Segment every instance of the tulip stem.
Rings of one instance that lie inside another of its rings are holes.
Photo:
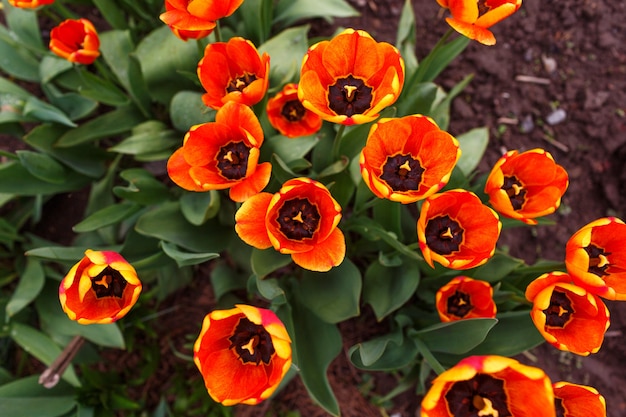
[[[424,342],[417,337],[413,337],[413,341],[415,342],[416,346],[423,358],[435,372],[439,375],[447,370],[439,362],[428,348]]]
[[[222,37],[221,34],[220,24],[219,20],[215,22],[216,24],[215,28],[213,33],[215,34],[216,42],[221,42]]]
[[[343,136],[343,134],[345,130],[345,125],[341,124],[338,129],[333,144],[333,148],[332,153],[333,157],[333,161],[339,159],[341,155],[340,154],[340,150],[341,140]]]

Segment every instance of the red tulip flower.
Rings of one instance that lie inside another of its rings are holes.
[[[380,120],[371,127],[367,142],[360,155],[360,168],[365,183],[376,196],[403,203],[411,203],[425,198],[437,192],[447,184],[453,169],[461,154],[458,141],[448,133],[440,129],[431,118],[421,115],[412,115],[407,117]]]
[[[509,151],[496,163],[488,177],[484,191],[489,195],[492,207],[498,212],[507,217],[520,220],[528,224],[537,224],[535,218],[551,214],[559,207],[562,197],[568,186],[568,176],[564,168],[556,164],[550,153],[542,149],[535,149],[520,153],[515,150]]]
[[[306,108],[316,113],[325,120],[346,125],[367,123],[377,118],[380,111],[394,103],[400,94],[404,81],[404,63],[397,49],[388,43],[375,41],[368,33],[361,30],[347,29],[330,40],[322,41],[310,47],[302,63],[300,81],[298,85],[298,96]]]
[[[87,250],[83,259],[73,266],[61,282],[59,289],[59,297],[62,308],[69,318],[82,324],[107,323],[112,323],[126,315],[136,302],[142,289],[142,285],[138,278],[135,270],[120,254],[110,251],[99,251]]]
[[[250,245],[260,249],[266,249],[272,247],[283,254],[290,254],[296,264],[308,270],[324,272],[340,264],[344,259],[346,247],[344,235],[337,226],[341,218],[341,208],[323,184],[307,178],[296,178],[285,182],[277,194],[260,193],[246,200],[235,214],[235,230],[241,239]]]
[[[289,83],[284,86],[282,90],[273,97],[269,99],[266,108],[269,121],[271,125],[283,135],[292,138],[311,135],[319,131],[322,126],[322,119],[316,114],[304,107],[298,98],[297,91],[297,85],[293,83]]]
[[[626,300],[626,224],[620,219],[613,217],[606,217],[594,221],[581,228],[569,239],[566,245],[566,257],[565,262],[567,270],[575,283],[593,293],[610,300]]]
[[[551,381],[541,369],[524,365],[513,359],[499,356],[472,356],[461,360],[458,364],[437,376],[422,401],[421,408],[421,417],[495,416],[532,417],[556,417],[554,405],[554,396]]]
[[[562,272],[551,272],[538,277],[528,285],[525,295],[533,304],[530,314],[533,322],[546,341],[558,349],[584,356],[597,352],[603,343],[604,335],[610,324],[608,309],[599,297],[572,283],[569,275]]]
[[[228,100],[251,106],[261,101],[267,91],[269,82],[269,70],[270,56],[265,52],[262,56],[251,42],[240,37],[233,37],[227,42],[219,42],[208,44],[204,51],[204,55],[198,64],[197,73],[200,81],[206,92],[202,97],[203,102],[208,106],[214,109],[220,109]]]
[[[555,400],[555,405],[557,412],[557,416],[562,417],[606,417],[606,403],[604,397],[594,388],[589,386],[573,384],[564,381],[553,384]]]
[[[200,334],[194,345],[194,361],[204,379],[207,391],[214,400],[227,406],[243,403],[251,405],[257,404],[271,396],[291,366],[292,356],[289,336],[283,324],[272,311],[247,305],[238,305],[231,310],[216,310],[208,314],[204,319]]]
[[[493,289],[488,282],[463,276],[460,276],[453,279],[437,291],[436,296],[436,305],[437,311],[442,322],[447,322],[472,318],[495,318],[497,310],[493,297]]]
[[[497,241],[499,237],[501,226],[498,216],[492,209],[482,204],[479,198],[472,192],[460,189],[456,189],[433,195],[424,200],[417,224],[417,229],[419,245],[426,262],[433,268],[433,260],[448,268],[459,270],[472,268],[483,264],[494,254]]]
[[[160,15],[160,19],[167,24],[176,36],[183,40],[194,39],[199,39],[208,36],[216,26],[216,21],[222,18],[229,16],[235,12],[243,2],[243,0],[165,0],[165,6],[166,12]]]
[[[261,191],[268,184],[271,174],[271,166],[270,162],[258,163],[260,148],[264,140],[261,126],[253,111],[247,106],[234,102],[229,102],[218,111],[214,122],[194,126],[185,136],[183,146],[174,152],[168,161],[167,167],[170,178],[179,186],[190,191],[202,191],[228,189],[230,197],[233,201],[242,202]]]
[[[75,20],[69,19],[62,22],[51,30],[49,46],[50,50],[59,56],[66,59],[71,62],[86,65],[92,64],[100,54],[99,49],[99,37],[92,23],[86,19],[83,18]]]
[[[475,0],[436,0],[443,7],[449,9],[452,17],[446,18],[447,23],[458,32],[467,37],[486,45],[494,45],[496,42],[495,35],[488,29],[495,24],[508,17],[518,10],[521,6],[523,0],[485,0],[480,2]],[[478,7],[482,4],[482,8]]]
[[[54,0],[8,0],[9,4],[13,6],[13,7],[22,8],[36,8],[43,5],[48,5],[54,3]]]

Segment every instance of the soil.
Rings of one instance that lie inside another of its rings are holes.
[[[593,220],[610,214],[625,219],[626,187],[626,30],[626,2],[606,0],[565,0],[555,1],[525,0],[518,13],[493,28],[498,43],[490,48],[473,42],[435,81],[448,90],[469,73],[475,73],[474,80],[453,103],[449,132],[455,135],[483,125],[489,128],[491,141],[478,170],[485,174],[505,150],[544,148],[569,172],[570,184],[559,211],[553,217],[554,225],[504,230],[499,244],[507,246],[511,254],[532,263],[540,258],[562,260],[566,241],[578,229]],[[626,417],[626,399],[623,394],[626,383],[626,303],[607,302],[611,315],[611,324],[600,352],[587,358],[565,353],[545,344],[517,358],[522,362],[543,368],[554,381],[564,380],[595,386],[606,399],[608,416]],[[384,394],[393,388],[394,377],[377,373],[362,373],[350,365],[344,353],[330,365],[329,379],[345,417],[370,417],[386,415],[371,402],[372,396]],[[394,43],[403,0],[348,0],[362,14],[357,18],[315,21],[313,27],[317,35],[331,35],[338,26],[366,29],[376,40]],[[178,315],[166,316],[161,321],[161,352],[169,352],[172,344],[183,353],[189,344],[186,335],[197,333],[197,325],[213,303],[210,288],[196,286],[174,295],[162,306],[177,305],[184,320],[175,320]],[[235,407],[238,417],[260,416],[296,410],[304,417],[327,416],[311,401],[299,378],[294,378],[274,400],[257,407]],[[417,22],[417,56],[422,59],[448,28],[444,18],[447,14],[432,0],[412,0]],[[375,319],[365,306],[363,317],[341,324],[345,350],[358,341],[367,340]],[[36,231],[61,243],[70,243],[72,226],[54,222],[67,216],[50,216],[42,219]],[[420,397],[410,390],[396,398],[392,407],[387,409],[389,415],[408,417],[419,415]],[[154,393],[155,405],[160,395],[157,388],[180,359],[164,354],[163,362],[154,379],[154,387],[144,387],[143,392]],[[557,109],[565,112],[565,119],[555,124],[547,123]],[[64,208],[64,199],[81,197],[69,195],[52,199],[49,204]],[[13,149],[23,144],[3,139],[0,148]],[[133,360],[118,352],[119,363]],[[206,276],[207,268],[199,268],[199,274]]]

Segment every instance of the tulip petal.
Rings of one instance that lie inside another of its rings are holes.
[[[259,249],[266,249],[272,246],[266,226],[265,217],[271,200],[273,195],[269,193],[260,193],[247,199],[238,210],[235,215],[235,231],[243,241],[252,246]]]
[[[345,256],[345,239],[343,234],[340,229],[335,228],[325,241],[320,242],[311,250],[307,252],[295,253],[291,255],[294,262],[298,265],[304,268],[312,271],[325,272],[342,263]]]

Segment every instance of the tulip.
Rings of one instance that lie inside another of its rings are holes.
[[[92,23],[86,19],[82,18],[76,20],[68,19],[62,22],[51,30],[49,46],[50,50],[57,55],[71,62],[86,65],[92,64],[100,54],[99,49],[99,37]]]
[[[135,270],[120,254],[110,251],[99,251],[87,250],[84,257],[76,264],[70,270],[61,282],[59,289],[59,297],[62,308],[70,319],[82,324],[105,323],[111,323],[125,316],[136,302],[142,289],[142,285],[138,278]]]
[[[194,361],[204,379],[207,391],[214,400],[227,406],[238,404],[257,404],[268,398],[274,392],[289,369],[292,361],[290,338],[283,324],[272,311],[247,305],[238,305],[228,310],[216,310],[205,316],[200,333],[194,345]]]
[[[282,90],[273,97],[269,99],[266,108],[268,118],[271,125],[283,135],[292,138],[303,136],[311,135],[319,131],[322,125],[322,119],[316,114],[304,107],[298,98],[297,91],[297,85],[293,83],[289,83],[284,86]]]
[[[8,3],[14,7],[21,8],[36,8],[43,5],[48,5],[54,3],[54,0],[8,0]]]
[[[213,31],[217,24],[216,21],[222,18],[229,16],[235,12],[243,2],[243,0],[165,0],[165,6],[166,12],[160,15],[160,19],[167,24],[176,36],[185,41],[189,39],[198,39],[206,37]]]
[[[553,385],[557,415],[561,417],[606,417],[606,403],[604,397],[594,388],[589,386],[573,384],[565,381],[559,381]]]
[[[436,305],[437,311],[442,322],[447,322],[472,318],[495,318],[497,310],[493,297],[493,289],[488,282],[463,276],[460,276],[453,279],[437,291],[436,296]]]
[[[360,155],[360,169],[365,183],[376,196],[403,203],[411,203],[425,198],[437,192],[447,184],[453,169],[461,154],[458,141],[448,133],[440,129],[431,118],[421,115],[413,115],[400,118],[383,118],[371,127],[366,145]]]
[[[400,94],[404,81],[404,63],[397,49],[388,43],[375,41],[368,33],[361,30],[347,29],[330,40],[322,41],[310,47],[302,63],[300,81],[298,85],[298,97],[305,107],[319,115],[323,120],[346,125],[367,123],[377,118],[380,111],[394,103]]]

